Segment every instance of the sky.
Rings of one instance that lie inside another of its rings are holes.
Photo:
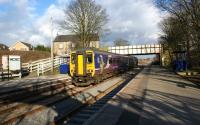
[[[23,41],[29,43],[33,45],[42,44],[48,46],[50,45],[52,39],[54,39],[58,35],[67,34],[71,34],[70,32],[62,29],[58,24],[58,22],[63,21],[65,16],[63,11],[69,4],[70,0],[0,0],[0,43],[3,43],[9,46],[13,44],[17,41]],[[105,8],[108,15],[109,20],[105,27],[110,30],[107,34],[101,37],[100,42],[112,46],[112,42],[117,39],[120,38],[128,40],[132,44],[148,44],[157,43],[158,38],[161,31],[159,25],[163,18],[163,14],[156,6],[153,2],[153,0],[96,0],[96,3],[99,4],[104,8]],[[52,16],[52,21],[50,20]]]

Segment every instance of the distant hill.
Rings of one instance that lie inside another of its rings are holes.
[[[40,51],[0,51],[0,65],[2,62],[2,56],[5,55],[20,55],[21,57],[22,63],[25,63],[38,60],[40,59],[49,58],[50,56],[50,52]]]

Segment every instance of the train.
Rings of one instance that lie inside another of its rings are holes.
[[[138,65],[138,61],[136,57],[132,56],[127,56],[108,52],[95,49],[88,48],[86,49],[81,49],[73,51],[71,51],[70,56],[70,74],[72,79],[72,83],[76,85],[77,86],[87,86],[92,84],[96,84],[106,79],[129,70],[132,69]]]

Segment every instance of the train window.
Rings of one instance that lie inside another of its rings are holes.
[[[113,58],[112,62],[113,60],[113,64],[116,64],[116,58]]]
[[[118,58],[116,58],[116,64],[120,64],[120,59]]]
[[[100,63],[100,57],[97,57],[97,63]]]
[[[87,54],[87,62],[88,64],[92,63],[92,54]]]
[[[75,63],[75,59],[76,55],[75,54],[71,54],[71,63],[74,64]]]
[[[109,64],[112,64],[112,58],[109,58]]]
[[[118,61],[117,60],[119,59],[115,58],[115,63],[116,65]]]

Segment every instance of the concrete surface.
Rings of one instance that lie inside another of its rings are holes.
[[[153,66],[150,68],[146,68],[135,78],[122,90],[110,101],[95,115],[84,124],[91,125],[151,125],[200,125],[200,91],[197,85],[185,80],[171,72],[158,66]]]
[[[56,80],[61,79],[59,80],[65,79],[69,79],[70,77],[69,75],[65,74],[57,74],[59,75],[54,75],[42,76],[30,78],[20,79],[15,80],[11,80],[7,81],[8,80],[2,81],[0,81],[0,88],[5,87],[14,87],[23,85],[28,84],[44,82],[49,81]]]

